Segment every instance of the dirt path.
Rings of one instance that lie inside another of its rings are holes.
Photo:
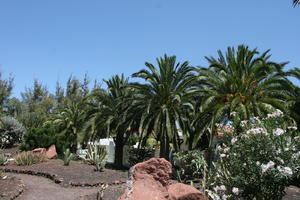
[[[14,176],[23,180],[25,187],[25,191],[16,199],[19,200],[73,200],[85,195],[89,195],[97,192],[97,188],[93,188],[71,187],[63,187],[47,179],[47,178],[28,175],[22,174],[9,174]]]

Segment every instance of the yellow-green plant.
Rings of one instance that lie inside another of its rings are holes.
[[[70,150],[71,149],[67,148],[64,153],[64,165],[67,166],[69,165],[70,161],[74,159],[74,154],[70,152]]]
[[[7,164],[8,161],[6,156],[4,154],[0,154],[0,166],[2,166],[6,164]]]
[[[23,153],[19,153],[15,158],[15,164],[18,165],[24,166],[25,165],[30,165],[39,163],[43,162],[47,160],[45,156],[44,155],[40,153],[26,152],[21,152]]]
[[[101,171],[104,167],[106,163],[106,155],[107,153],[105,147],[97,145],[89,145],[87,155],[86,162],[88,163],[96,166],[96,171]]]

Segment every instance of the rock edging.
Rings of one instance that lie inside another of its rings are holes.
[[[54,183],[58,184],[62,184],[64,185],[63,186],[82,187],[97,187],[101,185],[106,184],[110,186],[113,185],[117,185],[124,184],[127,182],[123,181],[116,181],[109,183],[101,182],[93,183],[89,183],[73,182],[71,181],[68,183],[63,184],[63,183],[64,179],[59,177],[58,175],[48,173],[44,172],[39,172],[31,170],[12,169],[6,168],[2,168],[1,170],[5,172],[15,173],[20,174],[26,174],[31,175],[44,177],[49,179],[53,181]]]

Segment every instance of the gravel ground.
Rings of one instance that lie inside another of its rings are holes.
[[[73,200],[81,197],[87,195],[89,195],[97,193],[98,189],[99,188],[94,187],[88,188],[90,187],[62,187],[61,185],[57,184],[56,184],[52,181],[42,177],[28,175],[22,174],[10,174],[8,175],[14,176],[22,180],[25,186],[25,191],[15,200]]]

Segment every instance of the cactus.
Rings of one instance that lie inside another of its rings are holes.
[[[88,148],[87,158],[86,160],[88,163],[96,166],[96,171],[102,171],[105,165],[106,161],[106,155],[107,153],[105,147],[104,147],[97,145],[90,145]]]
[[[64,153],[64,165],[67,166],[69,165],[70,161],[74,158],[74,154],[70,152],[70,150],[71,149],[67,148]]]

